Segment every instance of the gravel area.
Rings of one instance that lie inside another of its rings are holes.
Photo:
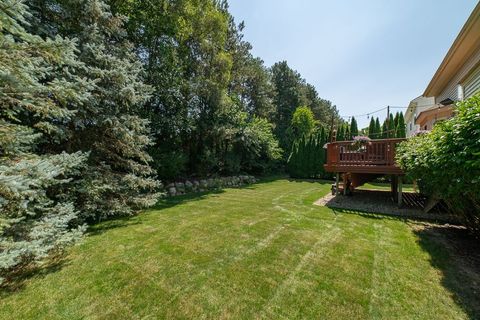
[[[321,198],[314,203],[315,205],[326,206],[331,208],[362,212],[375,213],[380,214],[408,218],[453,223],[458,224],[457,218],[445,212],[441,212],[438,208],[432,213],[423,213],[423,206],[426,200],[414,193],[404,193],[403,195],[405,202],[403,206],[399,208],[392,198],[391,193],[387,191],[371,190],[356,190],[353,195],[349,196],[340,195],[336,196],[329,194]]]

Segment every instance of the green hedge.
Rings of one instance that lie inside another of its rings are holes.
[[[417,180],[421,192],[427,195],[441,198],[448,204],[452,212],[464,218],[465,224],[478,235],[480,235],[480,94],[457,104],[454,118],[438,123],[431,132],[418,135],[401,144],[397,151],[397,161],[409,176]]]
[[[327,141],[327,135],[323,129],[318,133],[312,134],[308,136],[304,136],[296,141],[295,141],[287,163],[287,169],[290,176],[294,178],[321,178],[325,177],[325,171],[323,166],[326,160],[326,151],[323,147]]]

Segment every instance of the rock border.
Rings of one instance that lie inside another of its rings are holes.
[[[230,187],[238,187],[251,184],[256,183],[257,179],[253,176],[247,175],[241,175],[237,176],[232,176],[203,179],[191,179],[173,182],[161,186],[160,191],[167,197],[171,197],[202,192],[212,191]]]

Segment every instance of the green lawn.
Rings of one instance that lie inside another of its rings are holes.
[[[370,182],[372,183],[367,183],[364,185],[358,188],[358,189],[371,190],[379,190],[386,191],[391,190],[391,187],[389,183]],[[414,192],[413,184],[403,184],[402,189],[405,192]]]
[[[330,183],[298,182],[279,179],[240,189],[228,189],[223,192],[168,200],[143,214],[129,219],[104,223],[96,227],[79,245],[72,248],[62,264],[28,278],[17,291],[2,293],[0,297],[0,318],[5,319],[241,319],[464,319],[475,316],[472,308],[478,300],[473,291],[463,290],[462,283],[476,277],[456,270],[440,235],[424,232],[421,225],[390,218],[338,212],[311,204],[330,190]]]

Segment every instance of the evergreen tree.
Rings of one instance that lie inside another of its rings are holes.
[[[400,113],[399,116],[398,124],[396,130],[397,134],[397,138],[405,138],[406,136],[406,127],[404,118],[403,113]]]
[[[69,128],[71,137],[65,151],[89,150],[90,154],[87,171],[83,174],[84,181],[77,189],[79,200],[77,204],[85,218],[102,219],[109,215],[128,215],[139,209],[155,204],[158,195],[153,191],[159,183],[151,177],[153,172],[148,163],[151,159],[145,149],[152,143],[149,134],[148,122],[139,116],[140,110],[149,98],[150,88],[141,81],[142,65],[136,58],[122,28],[124,17],[112,15],[107,5],[102,0],[69,1],[52,4],[50,0],[32,0],[39,21],[47,32],[51,32],[50,36],[68,36],[76,38],[80,44],[79,49],[79,59],[86,65],[80,76],[96,82],[87,100],[82,102],[83,107],[73,116]],[[52,15],[58,19],[52,20]]]
[[[381,133],[382,131],[381,138],[384,139],[385,139],[389,137],[388,129],[388,125],[386,120],[384,120],[382,127]]]
[[[0,57],[0,213],[0,284],[13,268],[30,263],[36,263],[46,258],[53,249],[57,251],[78,238],[85,228],[78,224],[78,212],[74,206],[75,199],[70,190],[80,178],[88,154],[80,152],[72,153],[56,152],[43,146],[50,142],[64,142],[68,136],[64,124],[74,117],[77,110],[68,107],[74,104],[84,102],[88,97],[88,90],[92,84],[76,75],[76,71],[85,67],[75,59],[75,42],[60,37],[43,39],[26,31],[27,20],[31,18],[27,7],[22,1],[12,0],[4,0],[0,5],[0,42],[2,46]]]
[[[291,176],[293,177],[294,175],[298,170],[297,166],[298,162],[298,158],[297,160],[298,154],[298,141],[295,141],[292,146],[292,148],[289,156],[287,160],[287,168]]]
[[[347,124],[345,124],[344,127],[344,141],[348,141],[352,140],[352,136],[350,130],[350,126]]]
[[[395,123],[394,119],[393,114],[390,113],[388,124],[388,137],[391,138],[395,138]]]
[[[316,167],[315,159],[316,157],[316,146],[317,142],[316,135],[311,134],[308,139],[307,152],[306,150],[307,156],[306,167],[307,171],[312,178],[315,173]]]
[[[326,160],[326,155],[325,150],[323,147],[326,142],[326,135],[322,128],[319,133],[313,134],[308,137],[304,136],[298,140],[294,142],[291,154],[288,159],[287,166],[288,171],[291,177],[298,178],[318,178],[325,177],[324,165]]]
[[[359,135],[358,126],[356,119],[353,117],[352,116],[350,127],[350,139],[354,139],[352,138],[355,137]]]
[[[307,177],[306,168],[307,156],[306,152],[307,144],[306,137],[304,136],[299,140],[298,157],[298,166],[299,170],[298,173],[298,177],[302,177],[306,178]]]
[[[376,138],[375,123],[375,121],[373,117],[370,119],[370,123],[368,129],[368,134],[369,138],[374,139]]]
[[[324,165],[326,162],[325,151],[324,146],[327,142],[327,136],[324,128],[322,126],[320,133],[317,144],[317,158],[315,163],[317,164],[317,168],[316,169],[318,173],[319,173],[321,177],[325,176]]]
[[[335,140],[340,141],[345,141],[345,138],[344,125],[342,124],[338,127],[337,132],[337,139]]]
[[[375,120],[375,134],[374,139],[378,139],[382,138],[382,128],[381,128],[379,119],[378,116]]]
[[[398,137],[397,128],[398,128],[399,118],[399,114],[401,113],[397,112],[396,113],[394,119],[394,132],[393,137]]]

